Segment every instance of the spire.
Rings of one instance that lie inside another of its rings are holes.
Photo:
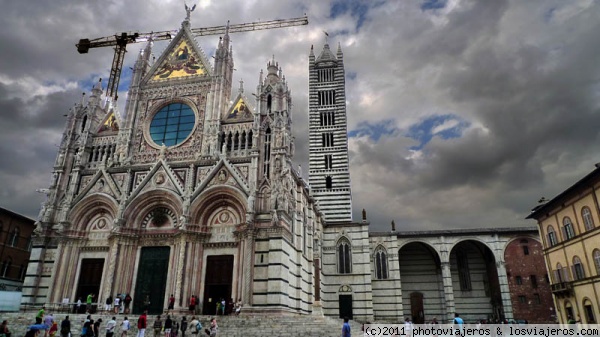
[[[315,46],[311,45],[310,53],[309,55],[310,57],[314,57],[314,47]]]
[[[338,44],[337,55],[338,59],[343,57],[343,55],[341,47],[341,43],[338,42]]]
[[[243,79],[240,79],[240,83],[239,90],[238,89],[239,94],[243,94],[244,90],[243,85]]]
[[[337,60],[330,49],[330,47],[328,43],[327,42],[324,46],[323,50],[316,60],[317,62],[322,61],[335,61]]]

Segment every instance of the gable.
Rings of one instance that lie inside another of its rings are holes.
[[[210,75],[209,67],[202,53],[192,40],[188,38],[183,29],[174,40],[152,68],[149,75],[149,81],[158,81],[170,79],[175,79],[191,77],[204,77]]]
[[[104,119],[99,128],[98,133],[109,133],[118,132],[119,130],[119,123],[114,112],[115,111],[111,111]]]
[[[240,96],[235,102],[229,110],[225,118],[224,122],[234,122],[249,121],[253,121],[253,116],[248,105],[243,97]]]

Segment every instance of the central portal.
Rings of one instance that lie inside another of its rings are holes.
[[[217,303],[224,299],[227,303],[231,299],[232,287],[234,255],[219,255],[217,256],[208,256],[207,258],[204,294],[203,301],[203,315],[216,315]]]

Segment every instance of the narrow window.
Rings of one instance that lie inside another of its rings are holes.
[[[532,288],[537,288],[538,286],[537,279],[535,275],[530,275],[530,280]]]
[[[519,298],[519,302],[522,303],[526,303],[526,296],[524,295],[519,295],[518,298]]]
[[[341,240],[338,244],[337,250],[338,258],[338,274],[347,274],[351,273],[351,248],[349,242],[346,240]]]
[[[271,129],[269,128],[268,127],[265,133],[264,152],[264,160],[263,158],[264,163],[263,170],[264,174],[268,177],[270,177],[270,166],[269,164],[270,160],[271,138]]]
[[[233,146],[234,150],[239,150],[240,139],[239,134],[236,130],[236,132],[234,138]]]
[[[523,251],[524,255],[529,255],[529,251],[528,246],[522,246]]]
[[[584,302],[584,310],[586,319],[586,323],[590,324],[594,324],[596,323],[595,319],[594,310],[591,301],[590,301],[586,299]]]
[[[522,277],[520,276],[516,276],[515,280],[517,285],[522,285]]]
[[[577,280],[585,278],[585,274],[583,266],[579,257],[575,256],[573,259],[573,264],[572,269],[573,269],[572,273],[575,280]]]
[[[540,293],[534,293],[534,300],[535,304],[541,304],[541,298],[539,294]]]
[[[81,130],[81,132],[84,132],[86,126],[87,120],[87,116],[86,114],[83,118]]]
[[[326,189],[332,189],[332,178],[331,176],[327,176],[326,179]]]
[[[375,275],[376,279],[386,279],[388,278],[387,255],[384,249],[380,248],[376,251],[375,256]]]
[[[557,243],[556,234],[552,226],[548,226],[547,231],[548,243],[550,247],[556,245]]]
[[[8,278],[11,265],[12,261],[10,257],[7,257],[4,261],[2,267],[2,277]]]
[[[269,113],[271,112],[272,104],[272,96],[269,94],[267,97],[267,112]]]
[[[18,243],[19,235],[19,229],[15,227],[13,230],[12,235],[10,242],[11,242],[11,246],[16,247]]]
[[[575,235],[573,225],[569,217],[565,217],[563,220],[563,238],[564,236],[565,240],[568,240],[574,237]]]
[[[324,155],[324,159],[325,169],[332,169],[332,155]]]
[[[599,249],[595,249],[593,253],[593,257],[596,269],[596,272],[599,277],[600,275],[600,251]]]

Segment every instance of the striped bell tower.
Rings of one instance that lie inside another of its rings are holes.
[[[349,171],[345,84],[345,75],[342,50],[339,44],[336,56],[332,52],[327,41],[320,54],[316,59],[312,45],[309,57],[309,181],[313,194],[325,216],[326,222],[347,222],[352,221],[351,188]]]

